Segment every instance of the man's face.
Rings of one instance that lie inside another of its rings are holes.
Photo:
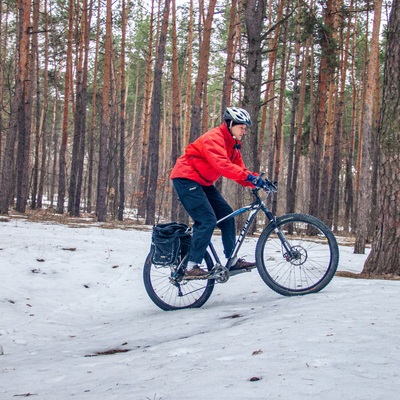
[[[241,125],[236,125],[231,128],[231,131],[232,135],[236,140],[241,141],[242,137],[246,134],[246,125],[244,124],[239,124]]]

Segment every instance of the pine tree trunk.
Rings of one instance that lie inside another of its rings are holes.
[[[349,9],[349,15],[347,21],[348,25],[347,29],[344,33],[342,28],[342,37],[341,42],[343,43],[342,48],[343,48],[341,57],[342,61],[340,68],[340,79],[337,99],[335,119],[334,159],[332,171],[332,178],[330,186],[330,191],[327,220],[333,225],[335,232],[338,228],[339,222],[339,196],[340,170],[342,161],[341,156],[342,143],[344,138],[343,125],[345,106],[346,85],[348,65],[348,59],[350,43],[350,37],[353,33],[352,29],[350,28],[353,16],[353,1],[351,1]]]
[[[379,173],[381,189],[379,193],[380,207],[380,216],[375,235],[373,239],[371,251],[364,265],[363,273],[367,274],[390,275],[400,276],[399,254],[400,250],[400,214],[398,210],[400,200],[399,196],[400,190],[400,104],[398,100],[400,96],[400,43],[398,39],[400,35],[400,0],[393,0],[392,8],[387,29],[387,44],[383,86],[382,107],[380,126],[380,169]],[[365,219],[369,219],[366,214]]]
[[[182,148],[186,147],[189,141],[190,135],[190,108],[192,97],[192,82],[191,75],[192,77],[193,53],[193,0],[190,0],[189,15],[187,47],[187,57],[186,55],[187,62],[186,79],[185,98],[184,115],[183,138]]]
[[[109,105],[110,99],[110,87],[112,47],[112,13],[111,0],[107,0],[106,28],[105,39],[104,68],[102,99],[101,124],[100,131],[99,158],[97,200],[97,217],[98,221],[103,222],[106,220],[107,212],[107,198],[108,160],[108,139],[110,131],[110,109]]]
[[[59,176],[58,189],[57,212],[62,214],[64,211],[64,204],[66,189],[66,153],[68,137],[69,113],[69,106],[71,86],[72,64],[72,41],[73,27],[74,5],[73,0],[69,0],[69,12],[68,35],[67,45],[66,70],[64,88],[64,104],[62,128],[62,138],[59,157]]]
[[[3,59],[4,58],[0,57],[0,110],[3,110],[4,98],[4,74]],[[0,0],[0,22],[1,20],[0,27],[0,54],[3,54],[3,0]],[[3,151],[3,114],[4,113],[0,112],[0,158],[2,157]],[[1,164],[0,166],[0,173],[1,171]]]
[[[52,118],[51,135],[51,141],[53,148],[53,158],[51,175],[50,188],[50,207],[53,208],[54,204],[54,197],[56,186],[57,169],[58,161],[58,155],[59,151],[58,150],[59,136],[56,128],[57,126],[58,105],[59,97],[58,83],[59,81],[59,74],[56,69],[55,76],[55,81],[56,85],[55,98],[53,102]]]
[[[152,73],[153,53],[153,35],[154,13],[154,0],[152,0],[149,33],[148,48],[146,62],[146,71],[144,95],[143,104],[144,102],[143,111],[142,154],[140,160],[140,177],[137,190],[140,194],[138,201],[138,216],[145,216],[146,210],[146,177],[147,179],[146,172],[148,169],[149,139],[151,108],[151,100],[153,81]]]
[[[300,58],[300,33],[301,9],[298,7],[298,17],[296,31],[296,37],[298,38],[295,43],[295,61],[293,81],[293,98],[291,108],[291,117],[290,130],[288,154],[288,161],[286,183],[286,213],[293,213],[295,210],[295,203],[297,183],[293,178],[295,173],[294,170],[294,160],[296,152],[295,146],[298,147],[301,145],[301,137],[296,136],[296,116],[299,100]],[[295,136],[297,140],[295,142]]]
[[[216,4],[216,0],[210,0],[209,3],[207,17],[204,23],[204,33],[201,41],[199,55],[199,59],[203,61],[199,65],[192,105],[190,131],[189,143],[193,141],[202,134],[202,111],[203,97],[208,74],[210,53],[210,46],[212,27],[212,23],[214,15],[214,11]]]
[[[310,194],[309,213],[317,217],[321,217],[320,199],[321,169],[322,165],[324,141],[326,125],[326,108],[328,99],[328,95],[329,84],[333,74],[332,66],[334,65],[333,61],[330,57],[332,53],[331,44],[333,40],[331,36],[333,31],[333,8],[334,0],[328,0],[326,3],[324,21],[326,28],[323,35],[321,35],[321,59],[318,80],[317,104],[315,129],[310,140]]]
[[[182,150],[181,129],[181,98],[179,76],[178,42],[176,24],[176,0],[172,0],[172,138],[171,155],[170,159],[171,163],[171,167],[173,167],[177,159],[181,154]],[[171,221],[179,221],[183,222],[182,217],[187,213],[183,213],[182,207],[176,194],[172,190],[171,215]]]
[[[19,0],[18,4],[20,19],[19,62],[19,70],[17,80],[16,91],[21,91],[20,102],[18,105],[18,137],[17,160],[16,164],[17,170],[17,191],[16,210],[22,213],[25,213],[29,192],[30,160],[30,146],[31,126],[32,104],[32,86],[30,70],[32,66],[31,54],[29,55],[31,23],[30,18],[31,0]]]
[[[120,139],[119,150],[120,148],[119,157],[119,193],[118,216],[118,220],[122,222],[125,206],[125,135],[126,127],[125,129],[126,121],[126,91],[125,68],[125,55],[126,35],[126,31],[128,12],[128,7],[125,2],[125,0],[122,0],[122,17],[121,28],[122,32],[121,43],[120,66]]]
[[[286,86],[286,79],[287,63],[290,57],[287,53],[289,50],[287,45],[288,29],[288,22],[286,21],[283,27],[283,38],[280,74],[280,83],[278,105],[278,114],[276,124],[276,134],[274,142],[275,143],[274,160],[274,166],[273,181],[280,183],[281,176],[283,175],[281,170],[283,161],[283,138],[284,106],[284,102]],[[272,202],[272,211],[277,214],[278,199],[275,195]]]
[[[337,74],[338,54],[337,49],[341,45],[333,46],[332,43],[338,43],[338,35],[339,15],[342,5],[342,0],[332,0],[331,5],[325,19],[327,25],[326,28],[329,32],[328,43],[324,43],[324,47],[326,51],[327,63],[328,90],[327,95],[324,140],[324,146],[322,159],[320,183],[319,204],[319,217],[329,226],[331,226],[331,219],[332,209],[329,208],[334,205],[330,201],[330,196],[332,187],[331,184],[333,182],[332,175],[334,161],[335,139],[335,134],[340,134],[340,131],[335,131],[335,108],[338,88],[336,76]]]
[[[0,192],[0,214],[8,214],[8,210],[13,201],[13,195],[15,188],[14,170],[15,156],[15,150],[18,127],[18,107],[21,102],[22,94],[21,79],[17,75],[15,86],[15,93],[12,101],[9,125],[5,140],[4,153],[1,154],[1,169]],[[15,64],[20,65],[20,55],[17,51]],[[19,35],[17,46],[20,46],[20,37]],[[21,69],[17,70],[20,74]],[[21,6],[19,3],[18,5],[19,9]],[[1,58],[0,63],[4,60]],[[22,23],[21,18],[19,23]]]
[[[259,172],[260,168],[260,156],[258,152],[258,122],[260,111],[260,104],[262,77],[262,59],[263,35],[264,21],[266,13],[266,0],[261,1],[251,0],[243,4],[248,48],[247,53],[247,67],[245,72],[244,91],[243,98],[241,106],[248,111],[253,122],[252,126],[247,128],[247,132],[242,149],[243,159],[249,170]],[[251,193],[243,191],[242,187],[237,186],[237,201],[243,202],[252,201]],[[237,221],[237,225],[241,226],[243,222],[244,214]],[[255,230],[256,227],[254,223],[251,229]]]
[[[364,254],[368,235],[369,223],[371,207],[371,187],[372,137],[372,133],[374,122],[374,115],[373,110],[375,94],[376,75],[378,74],[379,40],[382,0],[376,0],[374,10],[374,19],[369,61],[366,93],[365,97],[362,128],[362,160],[360,174],[360,189],[358,193],[358,198],[356,234],[356,240],[354,249],[354,253],[359,254]]]
[[[249,113],[254,122],[252,126],[248,128],[248,132],[245,139],[245,145],[243,151],[243,157],[248,168],[254,171],[259,171],[260,165],[260,158],[258,152],[258,119],[260,112],[260,101],[262,77],[262,56],[263,32],[266,9],[266,1],[250,0],[243,4],[246,30],[248,43],[247,66],[245,75],[244,90],[242,105]]]
[[[355,67],[353,63],[351,71],[350,78],[352,90],[351,124],[350,131],[344,133],[344,148],[347,155],[345,166],[345,176],[344,199],[344,218],[343,227],[345,232],[348,232],[354,228],[354,217],[353,213],[354,209],[354,188],[353,190],[354,182],[353,176],[354,156],[354,147],[356,132],[356,109],[357,93],[356,86]],[[357,25],[355,20],[354,29],[348,28],[351,30],[350,35],[353,35],[352,46],[352,50],[355,50],[357,43]]]
[[[237,11],[237,0],[232,0],[230,11],[230,16],[228,32],[227,49],[227,57],[225,67],[225,71],[223,79],[222,91],[221,108],[221,122],[222,120],[222,116],[226,108],[230,106],[230,102],[232,87],[232,79],[234,68],[235,54],[236,44],[237,42],[235,25],[236,21]]]
[[[80,161],[80,147],[84,145],[84,141],[82,129],[82,125],[84,121],[84,116],[86,112],[85,95],[84,96],[83,72],[84,45],[86,32],[85,29],[85,24],[87,24],[87,0],[83,0],[82,13],[77,17],[81,22],[79,41],[76,58],[77,58],[76,67],[76,107],[75,111],[73,144],[72,148],[71,167],[68,202],[68,212],[74,216],[79,216],[79,205],[76,211],[75,205],[77,198],[78,172]],[[78,10],[76,11],[79,13],[82,11]]]
[[[331,221],[328,217],[332,210],[329,210],[330,202],[330,192],[332,180],[332,175],[334,160],[334,152],[335,134],[341,134],[335,130],[335,108],[338,88],[336,76],[337,74],[338,55],[336,46],[328,44],[327,48],[328,68],[328,90],[327,95],[324,140],[320,183],[319,204],[320,217],[327,225],[331,227]],[[329,39],[336,43],[338,42],[337,32],[338,28],[338,15],[341,7],[340,0],[333,0],[330,14],[326,20],[330,24],[326,27],[330,30]]]
[[[151,107],[151,118],[149,140],[149,151],[147,180],[146,213],[146,224],[151,225],[155,224],[155,215],[157,195],[158,164],[159,160],[159,139],[161,115],[161,109],[160,105],[162,101],[162,78],[166,43],[168,27],[168,22],[171,0],[165,0],[162,24],[158,46],[157,57],[155,62],[154,79]]]
[[[97,16],[96,31],[96,41],[95,52],[94,67],[91,106],[91,119],[89,131],[88,146],[89,146],[88,155],[88,166],[87,189],[87,204],[86,211],[90,214],[92,211],[92,204],[93,202],[92,197],[93,186],[94,164],[94,157],[95,147],[94,138],[95,124],[96,106],[97,86],[98,64],[99,49],[100,35],[100,19],[101,15],[100,4],[100,0],[98,0],[97,7],[98,12]]]
[[[36,95],[34,111],[35,111],[32,126],[35,126],[34,160],[33,164],[32,179],[31,206],[30,204],[31,209],[36,209],[37,206],[36,201],[38,187],[39,173],[40,144],[41,140],[40,122],[41,108],[40,73],[39,53],[38,46],[38,38],[39,14],[39,0],[33,0],[33,16],[32,27],[33,33],[31,43],[31,60],[32,58],[31,72],[32,91],[36,88]]]
[[[41,139],[42,148],[41,149],[40,178],[39,178],[37,200],[37,207],[42,209],[42,203],[44,190],[44,186],[46,174],[46,165],[47,153],[49,142],[47,139],[46,128],[46,119],[48,108],[48,80],[49,48],[48,21],[47,0],[45,0],[44,8],[45,20],[45,27],[44,54],[45,62],[44,60],[43,83],[43,103],[41,112],[39,128]]]
[[[303,139],[303,124],[306,95],[307,74],[307,70],[309,63],[308,59],[309,57],[310,40],[307,40],[305,45],[304,54],[302,62],[302,67],[300,87],[299,100],[299,106],[297,116],[297,125],[295,149],[293,164],[293,170],[291,186],[292,189],[290,195],[294,197],[289,204],[288,212],[295,212],[296,208],[296,200],[298,192],[298,185],[299,187],[298,177],[301,176],[300,172],[301,164],[301,155]]]

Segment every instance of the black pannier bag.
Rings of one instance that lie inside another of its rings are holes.
[[[191,238],[191,229],[186,224],[174,222],[170,222],[153,226],[152,235],[152,245],[153,249],[151,262],[156,265],[165,266],[173,264],[177,261],[181,261],[188,251],[189,251]]]

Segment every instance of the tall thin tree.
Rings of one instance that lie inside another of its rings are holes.
[[[87,97],[88,73],[89,38],[92,0],[88,6],[88,0],[83,0],[82,8],[80,17],[79,42],[77,55],[76,72],[76,105],[74,125],[74,136],[72,152],[71,168],[68,203],[68,210],[71,215],[79,216],[81,199],[83,170],[85,148],[86,132],[86,99]]]
[[[17,193],[16,210],[20,212],[25,212],[29,193],[30,161],[31,124],[32,106],[32,86],[30,70],[32,66],[30,50],[31,32],[31,21],[30,17],[31,9],[31,0],[19,0],[18,5],[20,20],[19,60],[16,90],[21,91],[21,93],[17,95],[20,100],[18,107],[18,131],[17,168]]]
[[[324,9],[324,26],[319,26],[320,33],[321,58],[318,76],[317,99],[315,122],[315,127],[310,138],[310,191],[309,214],[319,217],[321,213],[320,206],[320,190],[321,170],[323,155],[326,124],[326,109],[327,105],[329,84],[334,72],[334,54],[332,51],[334,44],[332,36],[333,32],[334,4],[334,0],[328,0]]]
[[[108,139],[110,124],[109,116],[110,107],[109,103],[110,99],[110,87],[112,47],[112,0],[107,0],[106,15],[106,26],[105,39],[104,58],[102,99],[101,118],[99,153],[98,184],[97,189],[97,217],[98,221],[103,222],[106,220],[107,212],[107,199],[108,161]]]
[[[18,20],[19,22],[16,49],[17,58],[16,63],[18,67],[16,76],[15,89],[15,93],[12,102],[11,111],[10,126],[7,133],[6,140],[2,162],[0,188],[0,214],[8,214],[9,205],[11,204],[14,192],[14,180],[15,150],[17,135],[21,141],[21,153],[20,157],[21,163],[19,178],[23,176],[24,161],[25,125],[28,122],[25,118],[25,104],[28,94],[26,91],[30,83],[25,84],[29,79],[29,45],[30,37],[29,33],[30,19],[30,0],[19,0],[17,4]],[[21,192],[22,187],[20,185],[20,194]],[[21,209],[23,204],[20,203]]]
[[[56,211],[59,213],[64,213],[64,205],[66,190],[66,153],[68,141],[70,106],[71,87],[72,67],[72,47],[73,31],[74,9],[74,0],[69,0],[68,27],[67,52],[66,59],[66,69],[64,87],[64,103],[62,129],[62,136],[59,157],[59,173],[58,190],[57,207]]]
[[[172,89],[171,87],[172,95],[172,130],[171,163],[172,167],[175,163],[177,158],[181,155],[182,147],[181,120],[181,94],[180,89],[179,68],[178,47],[178,43],[176,21],[176,0],[172,0],[172,19],[171,28],[172,36]],[[182,221],[182,214],[183,216],[182,208],[177,197],[173,192],[171,206],[171,220],[178,220]]]
[[[190,133],[189,141],[192,142],[201,134],[202,124],[202,112],[203,96],[207,79],[209,67],[210,51],[212,24],[214,16],[214,11],[216,4],[216,0],[209,0],[207,15],[204,22],[203,35],[201,39],[199,54],[199,66],[197,75],[191,114]]]
[[[121,47],[119,71],[120,81],[120,141],[119,145],[120,149],[119,154],[119,193],[118,216],[118,220],[122,222],[125,206],[125,135],[126,127],[125,129],[126,121],[126,90],[125,67],[125,60],[126,34],[128,13],[129,9],[125,0],[122,0],[122,5],[121,38]]]
[[[149,142],[149,154],[146,178],[147,184],[145,193],[146,203],[146,224],[152,225],[155,221],[155,216],[157,193],[159,142],[159,137],[161,118],[162,86],[163,65],[164,65],[166,41],[167,37],[169,13],[171,0],[165,0],[160,34],[158,46],[157,57],[155,61],[154,80],[151,107],[151,116]]]
[[[363,107],[362,140],[362,144],[361,163],[361,169],[359,173],[360,179],[360,189],[358,193],[358,202],[356,222],[356,240],[354,250],[355,254],[364,254],[366,242],[368,236],[369,218],[365,217],[370,215],[371,207],[371,182],[372,176],[371,171],[372,153],[372,138],[374,122],[374,111],[373,113],[376,85],[376,75],[378,74],[379,58],[379,41],[382,0],[374,0],[374,19],[372,36],[370,46],[370,54],[368,66],[367,85]]]
[[[96,110],[97,86],[98,71],[99,59],[100,28],[101,16],[101,10],[100,8],[101,0],[98,0],[97,5],[96,39],[94,65],[93,80],[92,87],[91,110],[91,115],[89,132],[88,143],[88,157],[87,180],[87,205],[86,209],[88,213],[92,213],[92,202],[94,167],[95,139]]]

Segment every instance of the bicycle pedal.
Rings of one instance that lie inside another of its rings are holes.
[[[243,269],[233,270],[229,270],[229,275],[232,276],[243,273],[247,272],[251,272],[254,268],[241,268]]]

